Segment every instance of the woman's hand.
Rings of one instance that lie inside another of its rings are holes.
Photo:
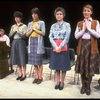
[[[85,31],[86,31],[87,28],[86,23],[83,23],[83,26],[82,30]]]
[[[18,30],[17,26],[16,28],[15,26],[13,29],[13,32],[17,32]]]
[[[61,48],[60,47],[56,47],[56,52],[59,53],[61,52]]]
[[[37,28],[35,27],[33,27],[33,31],[37,30]]]

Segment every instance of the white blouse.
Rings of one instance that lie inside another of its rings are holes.
[[[10,46],[10,40],[8,36],[6,35],[4,35],[0,37],[0,41],[6,41],[7,46],[11,47]]]

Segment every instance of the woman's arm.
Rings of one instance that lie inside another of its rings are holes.
[[[31,35],[33,31],[32,27],[32,23],[34,22],[30,22],[29,24],[28,22],[28,26],[26,34],[27,37]]]
[[[94,30],[90,28],[88,28],[88,30],[90,33],[91,34],[95,37],[98,38],[100,38],[100,26],[99,21],[97,21],[96,30]]]
[[[24,25],[20,27],[23,27],[21,29],[17,31],[17,33],[21,38],[25,38],[25,34],[27,33],[27,27],[28,26]]]
[[[14,27],[15,27],[14,24],[11,28],[9,35],[10,38],[14,37],[14,36],[16,33],[16,31]]]
[[[65,27],[64,26],[62,30],[65,30],[65,34],[64,39],[61,43],[59,47],[61,48],[65,46],[64,45],[68,43],[69,41],[71,30],[70,24],[68,22]]]
[[[45,35],[45,25],[44,21],[42,21],[38,24],[40,25],[40,29],[34,28],[33,29],[34,31],[40,35]]]
[[[50,30],[49,39],[51,44],[53,48],[56,48],[57,46],[54,40],[54,35],[53,37],[54,32],[53,34],[54,30],[53,32],[54,25],[52,25]]]

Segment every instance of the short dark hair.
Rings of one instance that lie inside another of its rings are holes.
[[[0,32],[3,32],[5,35],[5,30],[1,28],[0,27]]]
[[[34,8],[31,10],[31,14],[35,13],[36,15],[37,13],[40,19],[40,12],[38,8]]]
[[[54,12],[54,14],[55,16],[57,12],[60,11],[63,13],[63,14],[65,18],[66,14],[65,9],[61,7],[57,7]]]
[[[20,17],[22,20],[23,16],[23,13],[19,11],[15,11],[13,15],[15,19],[15,17]]]

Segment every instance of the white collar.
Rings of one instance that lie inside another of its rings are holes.
[[[62,20],[61,22],[57,22],[57,24],[62,25],[64,21]]]
[[[88,21],[92,22],[92,18],[91,17],[87,19]],[[84,20],[85,20],[85,19],[84,18]]]

